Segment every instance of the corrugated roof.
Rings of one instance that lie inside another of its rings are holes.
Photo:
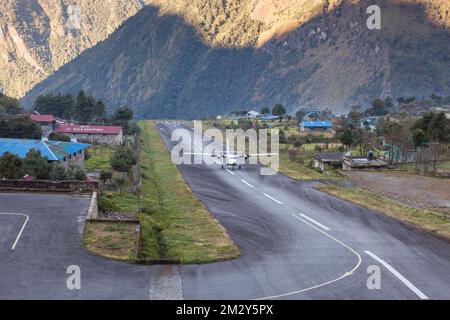
[[[63,158],[89,147],[89,144],[67,142],[55,141],[32,140],[22,139],[18,139],[0,138],[0,156],[7,152],[18,156],[23,159],[32,148],[40,152],[42,157],[46,158],[51,161],[57,161],[63,159]]]
[[[99,126],[83,125],[65,124],[61,124],[57,127],[56,132],[61,133],[69,133],[92,134],[113,134],[115,135],[120,134],[121,130],[122,132],[122,127],[118,126]]]
[[[302,124],[305,127],[331,127],[333,126],[331,121],[303,121]]]
[[[40,122],[50,122],[55,121],[55,117],[52,115],[43,115],[31,114],[30,117],[33,121]]]

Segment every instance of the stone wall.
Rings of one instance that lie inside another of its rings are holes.
[[[43,192],[80,193],[92,193],[95,191],[99,190],[98,182],[82,181],[59,181],[37,180],[32,181],[16,180],[0,180],[0,191],[11,191],[34,192]]]

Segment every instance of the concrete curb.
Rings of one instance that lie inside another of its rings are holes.
[[[98,218],[98,211],[97,196],[97,192],[93,192],[87,215],[87,220],[97,220]]]

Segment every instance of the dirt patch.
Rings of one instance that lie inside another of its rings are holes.
[[[355,171],[351,171],[346,173],[352,180],[353,184],[359,187],[370,191],[379,193],[397,201],[414,207],[428,209],[450,214],[450,179],[445,179],[435,178],[406,173],[396,172],[377,172]]]

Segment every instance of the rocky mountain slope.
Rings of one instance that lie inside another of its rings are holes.
[[[93,46],[90,50],[75,50],[70,55],[50,54],[51,59],[41,59],[39,65],[47,66],[39,80],[80,52],[79,56],[33,88],[22,101],[29,106],[37,95],[47,92],[64,91],[75,92],[81,88],[102,99],[112,107],[125,104],[133,106],[141,117],[199,117],[239,109],[261,108],[279,102],[284,103],[291,111],[302,105],[311,105],[344,113],[354,103],[365,104],[377,96],[426,96],[432,92],[450,94],[450,0],[393,0],[389,1],[345,0],[236,0],[229,1],[209,0],[146,0],[148,6],[138,11],[144,1],[116,1],[117,5],[129,5],[128,13],[115,14],[112,26],[132,15],[118,30],[107,36],[114,28],[104,22],[101,36],[89,40],[88,31],[80,37],[85,48]],[[375,2],[382,7],[382,30],[369,30],[366,26],[366,8]],[[30,77],[18,76],[28,81],[21,87],[25,89],[38,81]],[[79,3],[98,3],[93,0]],[[107,38],[94,46],[102,37]],[[29,62],[23,54],[22,60]]]
[[[127,19],[140,10],[143,5],[139,0],[87,0],[2,0],[0,14],[0,78],[0,90],[11,96],[20,97],[37,83],[44,79],[60,67],[77,56],[86,49],[105,39]],[[73,9],[76,5],[78,9]]]

